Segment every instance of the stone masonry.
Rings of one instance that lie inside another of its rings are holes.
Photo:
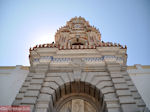
[[[127,72],[127,53],[126,55],[127,46],[123,47],[122,45],[114,43],[101,41],[101,35],[99,31],[94,27],[89,25],[88,21],[81,17],[76,17],[67,22],[66,26],[60,28],[57,32],[55,36],[55,43],[48,44],[38,45],[30,49],[30,53],[29,57],[30,61],[30,72],[27,77],[15,99],[12,105],[31,105],[31,112],[78,112],[80,109],[80,112],[131,112],[149,112],[145,104],[132,81]]]

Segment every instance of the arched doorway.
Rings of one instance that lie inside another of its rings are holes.
[[[57,99],[57,100],[55,104],[54,105],[54,112],[107,112],[106,105],[103,99],[104,99],[102,94],[99,89],[98,89],[94,86],[88,83],[79,81],[73,81],[75,82],[70,82],[63,85],[65,93],[68,93],[66,94],[61,94],[59,98],[56,95]]]

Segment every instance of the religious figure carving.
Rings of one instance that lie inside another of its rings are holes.
[[[72,100],[72,112],[84,112],[84,101],[80,99],[74,99],[76,100]]]
[[[61,108],[59,112],[96,112],[96,109],[88,102],[81,99],[74,99],[64,104],[62,108]]]

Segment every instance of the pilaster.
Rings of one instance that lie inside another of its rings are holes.
[[[118,100],[119,98],[119,102],[121,109],[122,112],[138,112],[140,111],[137,106],[133,96],[130,90],[130,88],[129,88],[125,78],[122,73],[124,73],[120,70],[122,69],[120,64],[114,63],[109,63],[105,64],[107,65],[108,74],[109,73],[112,80],[113,86],[114,84],[115,92],[116,93]]]

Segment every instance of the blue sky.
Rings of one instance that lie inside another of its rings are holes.
[[[139,64],[146,65],[150,65],[150,49],[149,45],[150,39],[150,0],[0,0],[0,66],[29,65],[28,54],[29,56],[29,48],[37,44],[48,43],[54,41],[54,35],[57,29],[62,26],[73,17],[77,16],[81,16],[90,22],[91,25],[93,25],[99,29],[102,35],[102,40],[106,42],[114,42],[119,43],[123,45],[127,45],[128,60],[127,64],[130,65]]]

